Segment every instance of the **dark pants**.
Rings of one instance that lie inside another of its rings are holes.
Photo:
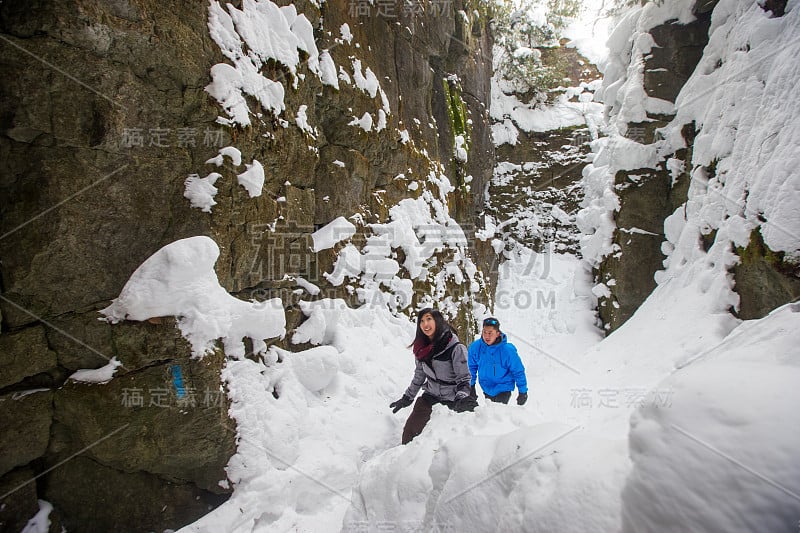
[[[426,392],[416,399],[411,413],[405,424],[402,435],[402,444],[407,444],[415,437],[420,434],[431,417],[433,405],[440,403],[453,410],[456,402],[441,400]]]
[[[494,396],[490,396],[484,393],[486,398],[494,402],[506,404],[508,403],[511,397],[512,392],[510,390],[505,392],[501,392]]]

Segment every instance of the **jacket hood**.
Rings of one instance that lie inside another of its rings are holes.
[[[450,348],[454,345],[460,343],[460,341],[457,335],[454,331],[451,331],[452,334],[450,339],[444,347],[440,350],[435,351],[432,355],[436,355],[444,352]]]

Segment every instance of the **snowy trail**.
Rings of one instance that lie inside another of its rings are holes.
[[[371,308],[347,309],[335,301],[324,300],[316,306],[309,321],[324,346],[296,354],[273,348],[262,363],[249,360],[229,361],[224,373],[233,403],[231,413],[237,421],[238,452],[228,465],[228,475],[237,487],[231,500],[182,531],[340,531],[391,524],[409,527],[430,523],[431,517],[412,512],[408,517],[395,516],[391,510],[376,518],[372,509],[359,514],[364,489],[359,483],[376,484],[373,495],[385,490],[398,491],[398,498],[387,499],[402,504],[409,483],[416,483],[420,498],[427,499],[428,471],[438,449],[448,447],[451,440],[491,442],[507,434],[554,418],[545,401],[548,395],[557,397],[559,408],[569,407],[569,394],[553,395],[554,375],[570,371],[558,361],[568,362],[601,337],[593,325],[590,297],[574,295],[572,277],[581,264],[573,256],[525,254],[502,268],[497,295],[508,294],[508,305],[498,303],[498,317],[512,338],[526,339],[518,344],[531,380],[531,401],[525,407],[488,405],[483,399],[477,412],[461,416],[438,407],[417,445],[399,447],[400,434],[409,409],[392,414],[387,405],[402,393],[413,375],[413,361],[407,345],[413,335],[413,323]],[[562,424],[549,424],[545,437],[553,437],[570,429]],[[540,303],[526,304],[527,292],[547,295]]]
[[[517,342],[529,376],[530,398],[526,406],[489,404],[484,399],[474,413],[456,413],[437,405],[424,432],[406,447],[398,444],[408,409],[392,415],[387,404],[401,394],[412,375],[413,361],[407,346],[413,334],[413,323],[373,308],[347,309],[342,302],[322,300],[308,318],[323,346],[295,354],[272,349],[264,362],[230,360],[223,376],[229,386],[240,445],[227,470],[237,489],[230,500],[182,531],[497,531],[622,531],[625,515],[642,525],[660,513],[671,517],[698,466],[714,461],[714,475],[723,482],[748,483],[769,502],[776,517],[789,496],[775,501],[775,488],[759,480],[671,429],[677,426],[712,443],[747,441],[762,448],[749,427],[768,427],[770,436],[783,430],[788,465],[800,436],[794,428],[759,421],[760,410],[746,407],[776,400],[794,406],[798,400],[788,392],[798,367],[790,349],[797,341],[800,306],[787,306],[761,321],[740,324],[728,314],[715,312],[720,288],[706,282],[702,263],[689,266],[659,286],[628,323],[603,340],[594,325],[588,279],[578,258],[564,255],[535,256],[527,252],[501,270],[496,311],[502,327]],[[736,380],[744,380],[755,369],[769,376],[782,363],[786,379],[770,382],[779,388],[767,395],[763,384],[732,396],[714,380],[719,368]],[[782,472],[767,455],[747,456],[748,464],[770,473],[789,494],[796,494],[791,471]],[[651,485],[661,487],[664,505],[653,508],[640,495]],[[726,353],[759,327],[765,331],[747,344],[736,359],[725,361]],[[697,410],[697,399],[708,390],[719,390],[719,398],[706,410]],[[663,469],[681,472],[688,480],[659,481]],[[677,460],[664,442],[677,446],[689,461]],[[788,354],[777,361],[763,360],[762,353]]]
[[[344,531],[376,531],[385,528],[426,531],[565,530],[609,530],[618,528],[620,511],[618,494],[628,469],[626,434],[610,435],[586,425],[598,412],[574,404],[573,389],[594,378],[591,369],[582,371],[583,355],[603,338],[595,324],[590,280],[581,261],[572,255],[536,254],[526,249],[501,267],[495,309],[502,328],[516,345],[525,364],[529,385],[529,400],[526,406],[491,404],[480,396],[480,407],[473,413],[458,414],[436,407],[426,430],[409,445],[390,449],[366,464],[354,493],[361,495],[345,517]],[[607,416],[626,419],[632,408],[608,411]],[[533,515],[538,518],[536,526],[527,523]]]
[[[591,274],[584,270],[584,264],[573,255],[548,252],[539,253],[523,249],[500,267],[496,298],[495,315],[500,321],[502,329],[516,346],[525,365],[532,399],[541,406],[547,397],[552,399],[555,387],[563,388],[563,384],[580,376],[580,355],[603,339],[602,333],[595,325],[594,301],[591,292]],[[548,420],[563,414],[552,407],[539,409],[541,416]],[[556,398],[569,402],[570,396],[559,393]]]

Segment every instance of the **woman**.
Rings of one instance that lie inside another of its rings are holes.
[[[389,404],[394,413],[412,404],[420,388],[424,387],[424,393],[416,400],[411,414],[405,424],[402,436],[402,444],[406,444],[421,433],[430,418],[433,405],[441,403],[458,412],[471,411],[478,405],[474,396],[470,395],[470,374],[467,362],[467,350],[438,310],[430,308],[424,308],[418,314],[415,340],[411,346],[416,360],[416,368],[410,385],[400,399]]]
[[[484,320],[481,338],[475,340],[470,346],[468,352],[469,369],[471,374],[471,384],[473,388],[477,378],[486,397],[491,401],[507,404],[516,385],[519,392],[516,403],[521,406],[527,402],[527,384],[524,366],[514,345],[507,341],[507,336],[501,332],[499,321],[495,318],[491,317]]]

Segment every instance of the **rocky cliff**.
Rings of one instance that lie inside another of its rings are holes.
[[[619,208],[615,215],[616,228],[613,238],[614,253],[605,258],[597,270],[597,279],[609,287],[610,296],[601,296],[598,309],[600,317],[607,330],[612,331],[624,323],[656,287],[654,273],[663,268],[661,245],[664,240],[664,220],[685,201],[689,183],[688,171],[673,183],[672,175],[665,163],[656,168],[642,168],[618,171],[615,176],[615,187],[618,192]],[[642,68],[642,85],[647,96],[674,104],[679,92],[696,67],[708,38],[708,31],[713,4],[703,3],[696,11],[696,20],[687,24],[679,24],[671,20],[652,29],[650,33],[654,42],[651,53],[645,56]],[[657,130],[670,122],[675,114],[649,111],[643,120],[624,124],[625,138],[640,144],[652,146],[658,139]],[[691,147],[675,155],[691,167]]]
[[[614,172],[613,187],[618,204],[613,209],[614,228],[610,245],[602,261],[595,266],[596,279],[605,292],[599,292],[599,314],[608,331],[614,331],[629,318],[656,287],[656,272],[664,268],[665,245],[671,250],[674,243],[667,243],[666,222],[670,215],[692,203],[689,193],[691,187],[699,188],[706,179],[724,184],[726,178],[717,175],[717,160],[705,161],[694,156],[697,146],[708,148],[708,136],[719,135],[713,123],[704,127],[710,131],[700,146],[696,144],[699,125],[680,116],[682,108],[691,109],[692,102],[702,99],[696,96],[679,101],[678,97],[690,77],[720,68],[722,64],[698,66],[709,42],[709,28],[718,3],[714,0],[691,3],[687,20],[670,19],[651,27],[635,30],[628,44],[628,73],[616,85],[612,79],[604,94],[607,110],[617,130],[629,141],[621,151],[609,150],[612,167],[624,166],[631,157],[621,152],[654,154],[658,164],[634,165]],[[774,252],[763,241],[761,228],[752,229],[749,244],[733,246],[737,257],[730,270],[739,302],[727,310],[742,319],[761,318],[777,307],[800,297],[800,279],[796,262],[786,260],[784,251]],[[724,247],[726,240],[718,241],[715,221],[702,227],[702,247],[707,251],[716,243]],[[742,125],[729,126],[730,138],[756,138],[759,134]],[[625,88],[630,84],[643,91],[646,111],[643,116],[636,108],[640,98]],[[765,17],[775,17],[782,13],[780,6],[763,6]],[[743,199],[729,199],[730,217],[736,219],[734,206],[747,202],[746,192]],[[664,141],[665,131],[679,129],[681,140]],[[719,87],[736,86],[735,75],[728,75]],[[743,213],[749,218],[750,208],[745,205]],[[755,176],[744,176],[744,180],[756,180]],[[726,14],[717,15],[724,21]]]
[[[323,85],[304,64],[293,74],[276,61],[266,62],[263,73],[285,87],[285,111],[273,117],[251,100],[253,124],[221,126],[222,109],[206,90],[212,66],[226,60],[210,33],[208,4],[123,0],[112,2],[39,3],[3,2],[0,6],[0,167],[0,265],[2,329],[0,336],[0,456],[0,530],[17,530],[38,510],[37,498],[53,503],[53,530],[151,530],[180,527],[226,499],[225,466],[235,447],[235,428],[227,415],[227,398],[220,385],[223,351],[194,360],[172,317],[114,325],[100,321],[98,311],[116,297],[133,271],[154,252],[177,239],[198,235],[213,237],[222,251],[215,270],[222,286],[242,299],[282,297],[290,331],[302,320],[294,276],[320,284],[323,296],[358,301],[346,288],[328,285],[320,274],[331,271],[335,252],[309,253],[310,233],[341,215],[359,214],[365,223],[387,221],[389,208],[405,198],[421,195],[431,170],[447,176],[455,189],[448,197],[450,213],[469,233],[494,161],[487,120],[491,39],[485,15],[468,2],[424,2],[411,11],[404,3],[300,2],[293,4],[313,25],[316,45],[352,74],[354,57],[375,74],[390,109],[383,130],[367,134],[350,123],[380,105],[380,99],[351,84]],[[260,161],[266,178],[261,196],[252,197],[234,179],[245,168],[227,159],[217,169],[206,162],[228,145],[240,150],[243,162]],[[193,208],[184,195],[187,175],[220,172],[212,213]],[[111,383],[89,384],[67,379],[77,370],[99,368],[113,358],[122,363]],[[453,156],[457,135],[467,139],[468,159]],[[430,291],[429,283],[416,282],[415,299]],[[311,128],[295,126],[302,106]],[[481,248],[472,252],[479,266],[489,252]],[[352,38],[345,40],[341,25],[348,24]],[[469,308],[460,315],[461,324],[468,324]]]

